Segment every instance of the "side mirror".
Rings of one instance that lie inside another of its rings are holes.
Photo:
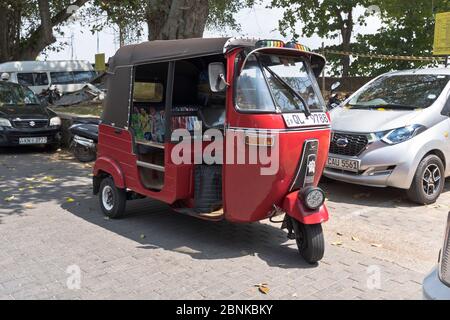
[[[215,63],[210,63],[208,68],[209,76],[210,87],[212,92],[223,92],[229,85],[226,81],[224,64],[219,62],[213,62]]]
[[[340,82],[336,82],[332,84],[331,87],[331,91],[335,91],[337,89],[341,86],[341,83]]]

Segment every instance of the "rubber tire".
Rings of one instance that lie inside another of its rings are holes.
[[[301,223],[293,219],[292,218],[294,227],[298,249],[301,256],[310,264],[315,264],[323,258],[325,249],[325,244],[322,226],[321,224],[307,225]],[[299,236],[299,232],[302,233],[306,243],[303,244],[302,240]]]
[[[444,166],[441,159],[435,155],[429,155],[424,158],[419,164],[414,177],[413,181],[409,190],[407,190],[407,195],[410,200],[415,203],[423,205],[427,205],[435,203],[439,197],[443,190],[445,182],[444,171]],[[422,179],[423,173],[426,167],[432,163],[436,164],[439,168],[441,172],[441,177],[440,190],[436,193],[434,197],[429,197],[424,194],[422,184]]]
[[[85,147],[82,147],[84,146],[77,145],[76,147],[75,145],[73,152],[76,159],[81,162],[84,163],[92,162],[96,160],[97,156],[96,152],[89,150],[84,150],[89,148]]]
[[[108,177],[103,179],[100,185],[99,194],[99,200],[100,206],[104,214],[108,217],[112,219],[118,219],[124,216],[125,211],[127,198],[125,189],[120,189],[116,187],[112,178]],[[114,201],[113,208],[109,211],[104,207],[102,199],[103,189],[107,186],[111,187],[113,194],[113,199]]]
[[[60,148],[60,144],[48,144],[50,145],[45,145],[45,148],[46,152],[51,153],[55,153]]]

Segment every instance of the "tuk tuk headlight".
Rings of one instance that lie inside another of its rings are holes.
[[[309,187],[299,193],[299,198],[306,207],[311,210],[316,210],[318,209],[324,204],[325,200],[325,194],[322,189],[313,187]]]
[[[387,133],[382,139],[382,141],[388,144],[392,145],[404,142],[411,139],[412,138],[417,135],[426,130],[426,127],[422,125],[414,124],[416,125],[412,125],[392,130]]]
[[[55,127],[61,126],[62,122],[60,117],[54,117],[50,119],[50,124],[49,124],[50,126]]]
[[[12,127],[11,123],[8,119],[0,118],[0,127]]]

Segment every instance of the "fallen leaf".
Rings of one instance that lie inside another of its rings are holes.
[[[25,207],[27,209],[34,209],[34,206],[31,204],[26,204]]]
[[[260,292],[267,295],[268,294],[270,290],[267,283],[260,283],[262,284],[257,284],[253,286],[257,287]]]
[[[70,198],[66,198],[67,203],[72,203],[76,201],[74,199],[69,197]]]
[[[25,188],[19,188],[18,190],[21,192],[25,190]]]
[[[8,197],[4,199],[6,202],[10,202],[14,200],[15,200],[15,196],[14,195],[9,197]]]
[[[343,236],[345,234],[338,232],[337,233],[338,236]]]
[[[37,179],[35,178],[25,178],[26,181],[31,182],[35,181]]]
[[[141,234],[140,237],[141,239],[145,239],[146,236],[143,234]]]
[[[378,248],[382,247],[382,244],[372,243],[371,244],[372,247],[377,247]]]
[[[354,241],[358,242],[359,240],[360,239],[355,236],[352,236],[351,240],[352,239]]]
[[[298,295],[299,294],[296,293],[292,294],[292,297],[298,297]]]
[[[51,182],[55,182],[56,180],[56,179],[50,176],[45,176],[41,181]]]
[[[260,292],[266,295],[269,293],[270,289],[268,287],[264,286],[261,286],[258,288]]]
[[[331,245],[336,246],[341,246],[343,243],[340,241],[334,241],[336,242],[332,242]]]

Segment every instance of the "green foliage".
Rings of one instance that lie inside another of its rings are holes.
[[[357,53],[384,54],[382,55],[432,56],[434,33],[434,13],[450,11],[450,0],[307,0],[272,0],[271,7],[285,8],[284,17],[279,23],[279,28],[284,36],[291,35],[294,40],[302,36],[309,37],[316,34],[326,39],[335,39],[343,35],[342,28],[348,28],[356,39],[356,42],[345,43],[343,36],[339,45],[327,46],[325,50],[350,51]],[[424,62],[418,62],[355,57],[348,69],[348,75],[375,76],[393,70],[413,68],[423,66]],[[363,26],[367,25],[367,17],[374,13],[366,11],[363,15],[356,16],[354,9],[357,6],[368,8],[374,5],[379,6],[380,12],[381,26],[375,34],[363,35],[354,33],[355,25]],[[327,53],[327,58],[331,67],[332,74],[336,76],[342,73],[342,64],[344,60],[342,56]],[[300,23],[301,29],[296,29]],[[351,14],[352,21],[348,18]]]
[[[416,0],[413,5],[408,0],[377,0],[381,9],[381,17],[382,25],[376,34],[357,36],[357,45],[355,45],[355,52],[359,52],[377,54],[417,56],[431,56],[433,52],[434,32],[435,24],[434,13],[450,11],[450,1],[446,0],[434,0],[434,9],[430,0]],[[378,60],[366,58],[357,58],[351,67],[351,73],[362,75],[378,75],[393,70],[407,69],[420,67],[429,64],[422,62],[405,61],[397,60]]]

